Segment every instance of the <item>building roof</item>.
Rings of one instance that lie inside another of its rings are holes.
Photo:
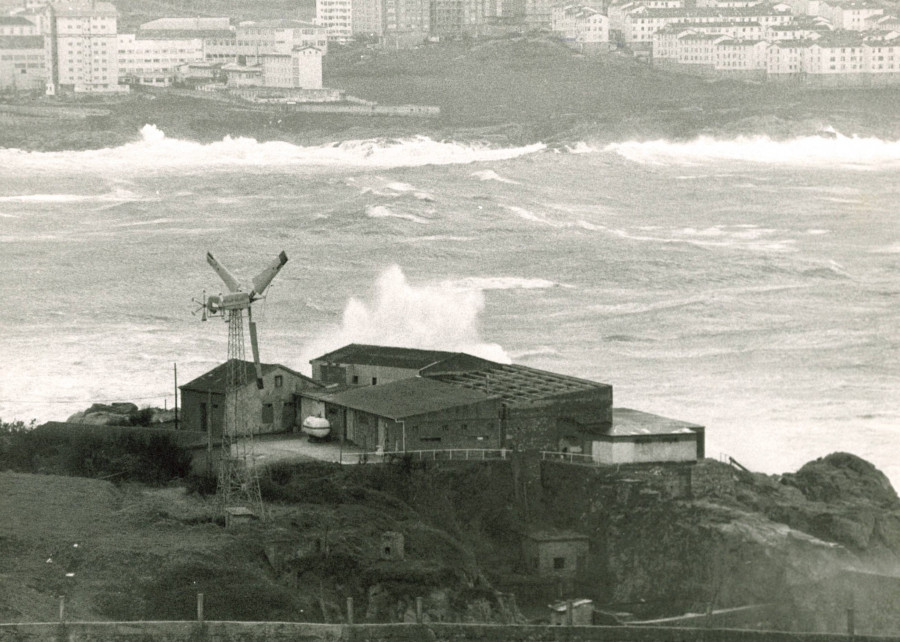
[[[647,18],[689,18],[742,17],[788,15],[790,11],[784,11],[768,6],[756,6],[747,7],[718,7],[693,9],[667,8],[654,9],[641,6],[628,13],[628,17],[633,16]]]
[[[438,363],[432,368],[423,369],[420,374],[434,379],[459,386],[483,391],[493,396],[499,396],[508,404],[512,405],[548,399],[562,395],[594,389],[609,388],[609,385],[518,365],[499,364],[479,359],[481,363],[470,369],[460,369],[454,372],[441,372],[444,363]],[[477,358],[463,355],[472,359]]]
[[[117,15],[117,11],[114,5],[108,2],[91,0],[69,0],[61,2],[52,2],[53,9],[57,15],[64,15],[68,14],[77,15]]]
[[[548,608],[557,612],[564,613],[566,612],[569,603],[571,603],[573,609],[593,604],[592,599],[583,598],[569,601],[562,601],[548,605]]]
[[[272,20],[250,21],[241,22],[238,26],[240,28],[274,28],[278,29],[299,28],[317,29],[325,31],[325,27],[310,22],[288,19],[270,19]]]
[[[562,530],[555,530],[545,530],[533,531],[526,534],[526,538],[540,542],[565,541],[588,541],[588,536],[574,531]]]
[[[140,30],[177,30],[200,31],[211,31],[230,30],[230,18],[226,17],[215,17],[209,18],[194,17],[190,18],[160,18],[140,25]]]
[[[613,419],[611,428],[605,433],[610,436],[628,436],[678,434],[687,434],[702,430],[703,426],[627,408],[613,408]]]
[[[339,349],[311,360],[311,362],[322,362],[361,365],[369,365],[413,369],[418,370],[434,363],[448,358],[457,354],[451,352],[410,348],[369,345],[363,344],[350,344]]]
[[[316,398],[341,406],[396,420],[451,408],[474,404],[496,398],[479,391],[446,384],[438,381],[417,377],[413,377],[379,385],[355,387],[327,395],[317,390]]]
[[[0,25],[5,26],[26,26],[35,27],[34,23],[22,17],[18,16],[0,16]]]
[[[216,394],[225,394],[228,361],[225,362],[187,383],[179,387],[182,391],[187,390]],[[266,364],[261,364],[264,376],[275,369],[281,369],[317,387],[322,387],[321,383],[314,380],[281,364]],[[256,375],[254,363],[249,361],[242,361],[244,379],[248,384],[255,383]]]
[[[0,49],[43,49],[44,44],[44,40],[43,36],[0,36]]]
[[[141,27],[135,36],[141,39],[173,40],[184,39],[231,39],[235,38],[235,33],[229,29],[209,30],[169,29],[146,29]]]

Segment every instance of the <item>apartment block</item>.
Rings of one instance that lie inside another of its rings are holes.
[[[127,87],[118,85],[118,61],[117,12],[114,6],[108,2],[85,0],[76,0],[72,2],[50,4],[45,10],[49,32],[45,37],[45,47],[49,69],[48,90],[51,94],[60,88],[77,92],[108,92],[127,91]]]

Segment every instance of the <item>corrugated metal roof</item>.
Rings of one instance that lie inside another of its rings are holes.
[[[331,403],[387,418],[398,420],[409,417],[485,401],[497,398],[477,390],[473,390],[418,377],[414,377],[380,385],[368,386],[354,388],[330,395],[325,400]]]
[[[549,399],[558,396],[583,391],[610,388],[609,385],[518,365],[497,364],[490,362],[484,362],[490,365],[456,373],[440,373],[428,376],[437,380],[459,386],[483,391],[491,395],[498,395],[507,403],[511,405]],[[442,367],[443,363],[435,365],[436,371]],[[422,370],[423,377],[431,369]]]

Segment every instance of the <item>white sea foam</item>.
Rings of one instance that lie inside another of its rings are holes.
[[[131,171],[203,169],[238,167],[284,168],[297,167],[332,167],[383,168],[457,164],[511,159],[543,150],[546,146],[540,143],[514,148],[496,148],[486,144],[439,141],[423,136],[401,139],[382,139],[354,140],[315,146],[299,146],[281,141],[259,142],[254,139],[225,137],[222,141],[206,144],[191,141],[169,138],[154,125],[145,125],[141,131],[141,140],[118,147],[84,151],[30,152],[17,149],[0,149],[0,168],[9,171],[76,172],[93,171],[126,172]]]
[[[540,215],[534,213],[524,208],[518,206],[504,205],[503,207],[523,219],[529,221],[543,224],[552,227],[566,227],[567,223],[552,220]]]
[[[473,291],[527,289],[543,289],[557,286],[557,283],[545,279],[513,277],[468,277],[466,278],[444,281],[441,286],[452,290]]]
[[[365,211],[367,216],[371,218],[395,218],[408,220],[420,224],[427,224],[430,222],[426,219],[413,214],[396,212],[389,207],[378,205],[376,206],[367,206]]]
[[[703,137],[684,142],[664,140],[646,141],[631,141],[607,145],[603,151],[616,153],[632,161],[644,164],[673,164],[689,165],[730,161],[737,161],[778,165],[791,165],[815,167],[835,167],[860,170],[890,168],[900,166],[900,141],[893,141],[870,137],[847,136],[837,134],[830,136],[806,136],[783,140],[775,140],[766,136],[739,137],[731,139]]]
[[[349,343],[392,345],[417,348],[461,351],[508,364],[511,358],[498,344],[483,342],[478,329],[479,317],[486,305],[481,289],[446,288],[443,284],[431,285],[411,285],[400,267],[392,266],[383,272],[378,279],[371,300],[367,302],[354,298],[347,303],[342,316],[340,327],[327,329],[316,339],[304,347],[302,362]]]
[[[567,146],[566,149],[569,153],[574,154],[583,154],[592,153],[598,151],[597,148],[585,142],[581,141],[571,146]]]
[[[501,176],[492,170],[481,170],[472,173],[471,176],[475,177],[482,181],[486,181],[490,180],[510,184],[519,184],[519,182]]]
[[[112,202],[124,202],[140,200],[140,196],[127,190],[118,190],[101,194],[25,194],[0,197],[0,202],[23,203],[40,203],[55,204],[97,202],[107,203]]]

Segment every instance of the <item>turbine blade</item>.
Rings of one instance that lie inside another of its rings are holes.
[[[252,279],[253,289],[252,295],[261,296],[274,278],[288,260],[286,254],[283,250],[274,262]]]
[[[252,319],[248,322],[252,353],[257,377],[257,386],[259,390],[263,390],[264,386],[262,371],[259,355],[257,332],[256,324]]]
[[[207,261],[214,270],[220,277],[226,285],[230,292],[238,292],[240,289],[238,282],[224,266],[216,260],[212,254],[208,251],[207,256]]]

